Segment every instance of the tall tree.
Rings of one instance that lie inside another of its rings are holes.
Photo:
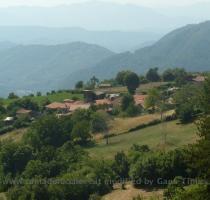
[[[137,74],[133,72],[130,72],[126,74],[125,77],[124,81],[126,86],[127,86],[127,88],[130,94],[134,94],[136,90],[139,86],[140,83],[139,78]]]
[[[81,89],[85,86],[84,85],[83,81],[79,81],[75,84],[75,88],[77,89]]]
[[[125,78],[128,73],[130,73],[130,71],[121,71],[117,74],[116,78],[115,78],[118,84],[121,85],[125,86]]]
[[[146,75],[147,80],[148,80],[152,82],[157,82],[161,80],[160,75],[158,73],[158,68],[153,68],[149,69],[149,70]]]

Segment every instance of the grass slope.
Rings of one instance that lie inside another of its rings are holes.
[[[153,149],[161,149],[165,148],[167,149],[171,149],[192,143],[194,143],[197,139],[196,131],[196,126],[193,124],[182,125],[177,123],[177,121],[173,121],[171,122],[167,122],[163,124],[160,124],[143,129],[125,134],[109,138],[109,143],[108,147],[105,143],[105,140],[101,140],[97,143],[95,147],[87,149],[92,157],[99,158],[111,159],[117,152],[122,151],[127,152],[132,145],[135,144],[143,145],[143,144],[147,145]],[[163,135],[167,133],[167,144],[163,146]]]
[[[26,128],[22,128],[22,129],[13,130],[13,131],[5,133],[5,134],[0,135],[0,141],[7,140],[12,140],[16,142],[22,141],[21,140],[23,136],[27,131],[27,130]]]
[[[79,98],[77,99],[81,100],[83,99],[83,95],[81,94],[72,94],[68,92],[56,92],[56,93],[45,96],[44,95],[42,96],[37,96],[31,97],[31,99],[38,103],[40,105],[47,99],[51,102],[61,102],[65,99]],[[17,99],[3,99],[2,101],[4,105],[7,105],[16,100]]]
[[[158,190],[152,189],[140,189],[134,188],[132,184],[130,183],[126,183],[125,190],[122,190],[120,186],[121,185],[116,185],[111,193],[107,194],[102,197],[102,200],[130,200],[134,197],[136,197],[139,195],[145,200],[152,200],[153,198],[156,200],[164,199],[163,198],[163,190],[159,189]]]

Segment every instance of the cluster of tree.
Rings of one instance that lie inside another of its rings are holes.
[[[90,80],[85,83],[82,81],[78,81],[75,85],[75,89],[81,90],[82,89],[95,89],[96,87],[99,83],[100,82],[98,78],[94,76],[91,78],[90,79]]]
[[[178,117],[182,123],[186,123],[192,121],[192,120],[197,114],[202,112],[202,104],[200,100],[201,95],[202,93],[201,89],[203,88],[198,85],[184,85],[180,90],[175,93],[174,98],[176,105],[176,112],[178,116]]]
[[[189,156],[190,166],[192,170],[197,172],[197,180],[188,184],[187,188],[184,184],[182,177],[178,177],[170,184],[169,184],[167,189],[164,194],[165,198],[169,200],[174,200],[181,199],[179,200],[189,199],[196,200],[200,199],[204,200],[208,200],[210,195],[210,184],[209,186],[210,178],[210,162],[209,158],[210,152],[210,115],[209,117],[210,111],[210,77],[205,81],[200,100],[201,102],[201,108],[203,112],[198,122],[197,121],[198,133],[200,140],[195,144],[189,146],[188,154]]]
[[[94,130],[101,129],[101,126],[93,125],[98,115],[92,113],[91,111],[78,110],[71,116],[59,119],[52,115],[47,115],[41,118],[34,123],[26,135],[21,143],[14,143],[10,141],[0,143],[0,161],[1,169],[0,174],[1,184],[0,191],[8,191],[8,199],[82,199],[88,199],[91,194],[103,194],[110,191],[112,188],[112,182],[108,183],[108,180],[114,180],[114,174],[111,169],[109,162],[91,160],[81,146],[89,144],[91,138],[90,129],[92,124]],[[47,180],[51,179],[61,181],[56,184],[50,184]],[[32,184],[28,184],[28,181],[32,181]],[[78,183],[75,181],[82,181],[82,183]],[[46,181],[45,183],[39,182],[40,181]],[[21,184],[18,183],[22,180]]]
[[[135,105],[135,103],[133,95],[129,94],[124,94],[122,98],[121,105],[121,109],[124,115],[132,117],[137,115],[141,113],[142,110],[140,106]]]
[[[150,68],[144,77],[143,75],[139,76],[135,73],[130,71],[122,71],[118,73],[115,79],[118,84],[118,85],[122,85],[127,87],[129,92],[134,95],[136,88],[138,88],[140,84],[142,84],[150,82],[157,82],[161,81],[170,82],[175,82],[175,84],[180,86],[185,84],[189,75],[184,69],[180,68],[171,69],[167,69],[160,75],[158,71],[158,68]]]
[[[39,105],[34,101],[30,98],[28,97],[24,97],[26,98],[20,98],[16,100],[11,102],[7,107],[7,110],[11,113],[15,113],[18,109],[22,108],[35,111],[39,111]]]
[[[127,86],[128,90],[130,94],[134,94],[136,89],[139,86],[140,82],[138,75],[136,73],[129,71],[122,71],[117,74],[116,79],[117,83],[124,86]]]

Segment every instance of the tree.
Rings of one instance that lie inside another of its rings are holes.
[[[209,157],[210,153],[210,118],[209,114],[210,112],[210,108],[208,100],[210,99],[210,92],[209,94],[210,88],[210,78],[209,78],[205,81],[204,85],[204,89],[202,91],[202,108],[203,106],[204,115],[200,117],[199,121],[196,123],[198,128],[198,134],[200,138],[200,139],[196,145],[191,146],[190,151],[189,151],[191,156],[190,160],[192,160],[192,166],[198,173],[199,177],[201,177],[209,183],[210,179],[210,161]],[[210,186],[208,183],[207,185],[207,193],[209,197],[210,195]]]
[[[139,76],[139,78],[140,84],[144,84],[148,83],[148,81],[145,76],[141,76],[143,75]]]
[[[6,110],[2,102],[0,100],[0,115],[3,114],[7,113],[6,112]]]
[[[15,99],[19,98],[14,92],[10,92],[12,93],[9,93],[8,98],[9,99]]]
[[[38,96],[42,96],[42,93],[41,92],[37,92],[36,96],[37,95]]]
[[[107,117],[105,116],[106,115],[98,112],[97,112],[92,115],[91,126],[91,131],[94,133],[102,132],[107,131],[108,127],[107,122]]]
[[[76,89],[81,89],[85,86],[84,85],[83,81],[78,81],[75,86]]]
[[[124,152],[118,152],[115,156],[114,164],[113,165],[113,169],[117,175],[118,176],[117,178],[119,179],[123,179],[128,178],[129,166],[128,158],[127,157]]]
[[[161,80],[160,75],[158,73],[158,68],[153,68],[149,69],[149,70],[146,75],[147,80],[153,82],[157,82]]]
[[[88,145],[86,144],[90,141],[91,137],[90,132],[90,127],[88,122],[86,121],[78,121],[74,126],[72,132],[71,131],[71,136],[74,142],[79,144],[82,145]]]
[[[71,139],[70,137],[70,133],[72,129],[72,121],[69,119],[58,119],[56,116],[52,115],[48,115],[43,117],[42,117],[34,123],[28,133],[25,137],[26,142],[27,142],[32,145],[35,149],[39,150],[44,146],[48,146],[46,145],[57,147],[62,146],[64,142]]]
[[[173,70],[172,69],[168,69],[164,71],[162,77],[163,77],[163,81],[167,81],[166,82],[170,81],[174,81],[176,77],[175,78],[175,74]]]
[[[122,110],[125,111],[126,111],[130,104],[134,104],[134,99],[132,95],[128,94],[124,94],[122,98],[121,105]]]
[[[174,98],[176,105],[176,112],[179,118],[182,123],[186,123],[191,121],[196,113],[199,113],[201,109],[201,105],[199,99],[199,98],[201,95],[201,91],[200,86],[194,85],[185,85],[185,86],[175,93]]]
[[[192,121],[194,114],[193,106],[191,104],[187,103],[179,105],[179,108],[177,110],[178,118],[180,119],[181,123],[187,123]]]
[[[128,90],[130,94],[134,94],[136,90],[139,86],[140,83],[139,78],[137,74],[133,72],[130,72],[126,74],[124,80],[125,85],[126,85]]]
[[[185,84],[186,84],[187,78],[187,71],[186,73],[185,69],[181,68],[175,68],[174,71],[176,85],[181,86]]]
[[[18,99],[10,103],[7,108],[10,111],[15,111],[20,108],[29,109],[29,110],[38,111],[39,109],[39,107],[37,103],[30,98],[29,97],[25,97],[25,98]]]
[[[152,108],[152,109],[154,112],[156,108],[159,104],[160,98],[160,93],[158,89],[154,88],[150,90],[149,89],[148,96],[145,101],[145,106],[147,109]]]
[[[200,101],[200,105],[202,105],[202,110],[205,114],[209,114],[210,112],[210,94],[209,96],[210,92],[210,75],[205,81],[203,87],[202,92],[200,96],[201,96]]]
[[[125,85],[125,78],[128,73],[130,73],[130,71],[122,71],[118,73],[115,79],[116,79],[117,83],[120,85],[126,86]]]
[[[99,82],[99,79],[94,76],[90,79],[91,86],[92,85],[93,85],[94,89]]]
[[[30,146],[21,144],[18,144],[10,142],[5,142],[7,143],[2,144],[0,154],[0,162],[4,176],[8,175],[6,174],[10,174],[14,177],[17,174],[22,172],[24,169],[29,160],[33,159],[32,158],[32,149]]]

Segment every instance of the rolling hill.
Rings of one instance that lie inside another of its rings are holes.
[[[56,45],[20,45],[8,48],[0,52],[0,68],[1,72],[0,77],[1,96],[6,94],[10,91],[23,91],[23,95],[27,91],[44,91],[56,89],[70,88],[73,87],[76,81],[81,80],[85,81],[90,79],[94,75],[101,79],[110,78],[114,77],[120,70],[130,69],[138,73],[145,73],[151,67],[158,67],[162,70],[169,67],[183,67],[190,71],[204,71],[210,69],[210,21],[202,23],[186,26],[173,31],[168,34],[151,46],[139,49],[132,53],[126,52],[117,54],[101,46],[78,42]]]
[[[26,91],[28,90],[32,91],[36,90],[44,91],[59,88],[58,84],[61,80],[65,79],[67,75],[79,70],[92,67],[97,63],[106,58],[114,54],[114,53],[107,49],[100,46],[84,43],[79,42],[69,43],[70,44],[54,45],[50,46],[38,45],[16,46],[0,52],[0,87],[4,89],[0,96],[2,96],[9,92],[18,90],[22,91]]]
[[[33,44],[42,45],[54,45],[74,42],[77,41],[100,45],[113,51],[120,53],[124,51],[130,50],[137,49],[137,46],[145,47],[152,42],[157,41],[163,35],[161,34],[143,31],[95,31],[87,30],[82,28],[70,27],[63,28],[31,26],[0,26],[0,41],[10,41],[17,44],[29,45]],[[10,44],[7,42],[0,42],[0,50],[3,45],[5,46]]]
[[[139,73],[144,73],[151,67],[158,67],[162,70],[169,67],[183,67],[187,70],[192,71],[205,71],[210,69],[210,21],[208,21],[203,23],[191,25],[186,26],[175,30],[171,32],[154,44],[148,47],[142,48],[134,52],[135,53],[127,52],[113,55],[105,59],[98,63],[95,67],[80,71],[69,76],[68,80],[79,80],[77,79],[85,80],[89,79],[91,76],[96,75],[97,77],[102,79],[114,77],[119,70],[124,70],[129,69]]]
[[[153,8],[132,4],[113,3],[110,1],[79,1],[76,3],[64,5],[52,6],[51,7],[47,6],[18,6],[4,7],[0,8],[0,25],[5,26],[25,26],[32,25],[30,26],[59,27],[82,27],[89,30],[123,30],[128,31],[141,30],[145,30],[151,32],[163,32],[171,30],[179,26],[181,26],[191,21],[183,17],[173,17],[167,16],[154,10]]]

